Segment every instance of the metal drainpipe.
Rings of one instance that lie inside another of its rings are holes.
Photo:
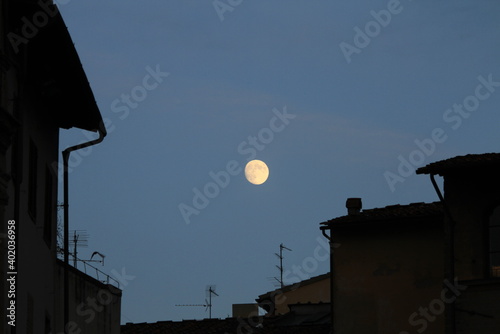
[[[449,256],[445,260],[446,271],[445,272],[446,279],[452,284],[453,284],[455,277],[455,268],[454,231],[455,221],[454,221],[448,206],[436,182],[435,178],[435,174],[430,174],[430,178],[433,186],[442,204],[449,221],[445,226],[445,236],[448,240],[447,239],[448,252]],[[447,333],[455,333],[455,303],[451,303],[449,308],[447,308],[448,328]]]
[[[98,144],[103,141],[104,138],[107,134],[104,124],[101,122],[99,130],[99,136],[97,139],[77,145],[66,148],[62,153],[63,159],[63,167],[64,197],[63,201],[64,213],[64,333],[67,333],[67,328],[69,321],[69,269],[69,210],[68,197],[69,199],[68,188],[68,163],[71,152],[91,146]]]
[[[334,271],[333,250],[333,244],[332,237],[327,234],[325,229],[321,229],[322,233],[325,238],[329,241],[330,249],[330,297],[331,327],[331,333],[333,334],[334,332]],[[330,234],[332,233],[331,231]]]

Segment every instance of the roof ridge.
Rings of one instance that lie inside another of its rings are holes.
[[[442,160],[434,162],[422,167],[418,168],[416,171],[417,174],[436,174],[443,175],[444,173],[453,169],[455,170],[468,168],[479,167],[484,165],[493,163],[497,164],[500,163],[500,153],[489,152],[491,153],[473,154],[469,154],[457,156]]]
[[[420,202],[405,204],[399,204],[389,205],[382,207],[362,210],[359,214],[353,215],[346,215],[334,218],[319,224],[322,225],[329,225],[333,223],[348,223],[363,222],[381,220],[386,220],[400,218],[410,218],[443,213],[441,201],[429,202],[431,203]]]

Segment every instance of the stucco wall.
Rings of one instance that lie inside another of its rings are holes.
[[[461,283],[468,287],[457,301],[456,306],[457,318],[456,325],[457,333],[466,334],[489,333],[500,333],[500,281],[496,282],[489,281],[489,282],[480,281],[470,282],[465,281]]]
[[[391,223],[375,223],[371,225],[354,228],[350,227],[333,229],[334,238],[340,245],[334,252],[334,327],[336,333],[399,333],[403,331],[414,332],[425,327],[425,333],[444,333],[444,313],[434,317],[433,321],[425,320],[419,313],[420,308],[428,308],[431,302],[440,297],[443,281],[443,263],[444,257],[442,224],[440,220],[424,220],[422,221],[398,221]]]
[[[485,225],[487,224],[486,215],[491,208],[495,205],[500,205],[500,178],[498,174],[498,170],[491,170],[485,169],[480,172],[482,173],[474,172],[447,175],[445,181],[445,198],[450,208],[452,216],[456,223],[455,228],[455,275],[461,280],[484,279],[488,274],[487,251],[485,233]]]
[[[445,179],[445,198],[449,206],[455,225],[454,229],[455,235],[455,255],[454,260],[456,277],[461,280],[466,289],[456,303],[456,327],[457,333],[500,333],[500,278],[491,277],[488,259],[488,216],[493,208],[500,204],[500,177],[496,168],[484,168],[479,171],[462,171],[458,173],[447,175]]]
[[[69,267],[69,333],[73,334],[82,333],[105,334],[120,334],[121,298],[121,290],[111,285],[103,283],[71,267]],[[59,284],[58,297],[56,304],[57,314],[63,315],[64,297],[63,283],[64,277],[64,264],[58,260],[57,275]],[[63,333],[63,319],[59,316],[57,324],[57,333]]]
[[[18,105],[16,110],[20,116],[20,132],[13,139],[17,146],[11,145],[6,155],[6,168],[9,175],[16,175],[16,178],[11,177],[8,183],[7,191],[9,198],[5,211],[3,224],[8,220],[16,220],[16,263],[17,267],[16,288],[16,328],[19,333],[44,333],[45,327],[50,327],[55,318],[54,309],[55,279],[57,195],[57,175],[50,169],[50,165],[58,159],[58,136],[59,130],[55,123],[45,117],[41,109],[33,104],[32,100],[26,98]],[[30,171],[29,164],[30,140],[35,144],[37,150],[36,169],[36,210],[32,215],[28,211],[28,199],[30,195]],[[50,211],[50,242],[45,241],[45,220]],[[12,159],[18,154],[17,171],[11,170],[14,165]],[[47,169],[53,174],[50,182],[47,178]],[[52,190],[51,199],[46,196],[48,187]],[[18,196],[16,196],[15,182],[19,182]]]

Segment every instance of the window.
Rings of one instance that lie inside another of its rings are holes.
[[[28,212],[31,216],[34,222],[36,221],[37,197],[37,172],[38,154],[37,149],[33,141],[34,140],[30,140],[29,149],[29,178],[28,201]]]
[[[500,277],[500,206],[497,206],[493,211],[489,218],[488,225],[488,241],[489,261],[489,265],[490,273],[491,277]]]
[[[53,179],[52,174],[49,167],[46,167],[45,178],[45,194],[44,217],[44,225],[43,232],[44,240],[48,247],[51,248],[52,238],[52,228],[53,212],[55,205],[53,201]]]

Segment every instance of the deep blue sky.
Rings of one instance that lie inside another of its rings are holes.
[[[70,229],[85,229],[90,235],[89,247],[79,253],[87,259],[94,250],[106,254],[105,272],[122,271],[136,277],[123,288],[122,322],[148,322],[209,317],[203,308],[180,308],[174,304],[204,303],[206,285],[215,284],[220,297],[214,299],[213,316],[225,317],[231,314],[231,303],[252,303],[257,296],[275,288],[270,277],[278,276],[276,253],[281,242],[294,251],[285,253],[285,269],[310,264],[306,277],[328,272],[328,262],[314,257],[321,237],[318,223],[345,214],[346,197],[362,197],[364,208],[438,200],[427,177],[397,173],[401,158],[414,161],[419,166],[457,155],[499,151],[500,83],[500,6],[495,0],[341,1],[282,0],[270,1],[244,1],[219,16],[211,1],[61,1],[59,5],[102,113],[109,123],[109,134],[103,143],[71,162],[76,166],[70,175]],[[230,177],[229,184],[186,224],[178,205],[193,205],[194,188],[201,190],[212,180],[210,174],[225,170],[229,161],[242,168],[250,154],[237,151],[250,147],[248,136],[260,136],[267,141],[255,157],[266,162],[271,172],[267,182],[259,186],[249,184],[241,173]],[[280,131],[274,131],[272,140],[267,137],[275,109],[296,116]],[[61,131],[61,149],[87,139],[81,130]],[[147,78],[145,91],[143,78],[156,69],[170,74],[159,77],[160,84]],[[400,177],[391,190],[384,174]],[[341,49],[348,44],[357,51],[346,57]],[[452,106],[466,103],[471,111],[454,111]],[[427,142],[426,152],[419,153],[416,140]],[[485,88],[478,77],[495,82]],[[135,96],[127,106],[122,94]],[[287,284],[300,279],[299,275],[291,274]],[[367,27],[370,37],[356,36]],[[436,139],[429,145],[434,131]]]

